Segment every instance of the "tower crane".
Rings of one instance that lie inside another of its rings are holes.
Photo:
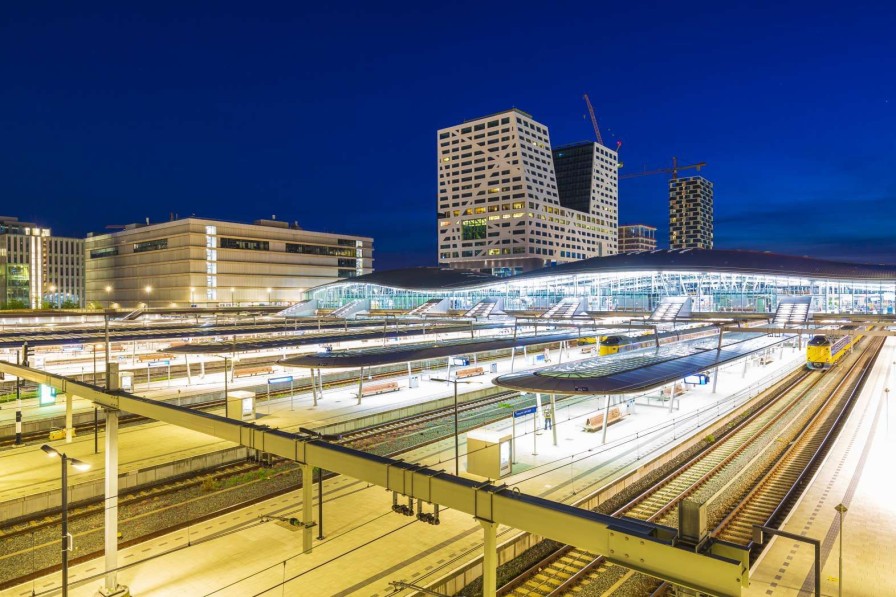
[[[639,172],[630,173],[619,176],[619,179],[626,179],[657,174],[671,174],[672,179],[677,179],[679,170],[695,169],[699,172],[701,168],[707,166],[706,162],[701,162],[685,165],[679,165],[678,162],[677,157],[672,157],[672,168],[663,168],[651,170],[646,170]]]
[[[599,128],[598,124],[593,107],[590,101],[588,94],[587,93],[583,96],[586,103],[590,116],[596,137],[596,141],[603,146],[604,144]]]

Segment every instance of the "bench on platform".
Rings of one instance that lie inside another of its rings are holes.
[[[256,367],[248,367],[234,370],[234,377],[242,377],[258,375],[269,374],[273,373],[274,371],[272,366],[260,366]]]
[[[681,383],[675,383],[675,396],[677,397],[683,394],[687,391],[687,387]],[[671,388],[667,386],[663,388],[661,394],[664,399],[671,397]]]
[[[151,353],[147,354],[137,355],[137,360],[142,363],[147,362],[159,361],[166,360],[171,360],[175,358],[174,355],[166,353]]]
[[[457,379],[481,375],[485,373],[484,367],[473,367],[462,369],[456,370],[456,377]]]
[[[399,390],[400,388],[397,382],[393,381],[383,381],[381,382],[376,382],[367,384],[362,386],[361,396],[366,396],[375,395]]]
[[[583,429],[590,432],[597,431],[603,428],[604,418],[604,413],[598,413],[598,414],[588,418]],[[611,407],[609,411],[609,424],[619,421],[623,416],[619,408],[617,407]]]

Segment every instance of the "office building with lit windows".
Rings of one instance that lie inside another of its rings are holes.
[[[437,131],[438,181],[438,225],[439,263],[450,268],[470,269],[498,276],[513,275],[554,264],[579,260],[615,251],[615,169],[605,192],[613,192],[613,209],[610,215],[590,204],[586,210],[582,201],[570,201],[579,207],[567,207],[561,200],[554,168],[554,159],[548,129],[528,114],[515,108],[507,111],[468,121]],[[601,156],[605,150],[615,167],[615,153],[601,146]]]
[[[594,216],[600,232],[597,237],[595,256],[605,256],[617,253],[618,249],[617,229],[618,225],[618,154],[596,142],[583,142],[558,147],[553,150],[553,161],[557,181],[560,204],[564,207]]]
[[[650,226],[639,224],[634,225],[625,225],[619,227],[619,252],[624,253],[656,250],[656,228]]]
[[[76,308],[84,306],[85,288],[84,243],[82,239],[53,236],[50,229],[41,227],[34,223],[22,222],[15,217],[0,216],[0,308]]]
[[[87,297],[90,303],[99,306],[119,305],[124,308],[143,305],[157,307],[197,305],[204,306],[255,304],[289,304],[299,301],[308,288],[373,272],[373,239],[369,237],[307,231],[300,228],[298,224],[274,219],[258,220],[250,224],[190,217],[156,224],[134,224],[112,233],[88,236],[86,240]]]
[[[669,227],[670,249],[713,249],[713,183],[700,176],[685,178],[672,178],[669,183],[669,212],[670,222]]]

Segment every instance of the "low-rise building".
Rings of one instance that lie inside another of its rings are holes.
[[[622,253],[656,250],[656,228],[654,227],[641,224],[625,225],[619,227],[619,252]]]
[[[83,307],[85,303],[84,239],[53,236],[51,230],[32,223],[19,221],[16,217],[0,216],[0,308],[43,308]]]
[[[306,290],[315,286],[370,273],[373,269],[373,239],[369,237],[307,231],[292,223],[273,219],[256,221],[250,224],[191,217],[155,224],[135,224],[113,233],[88,236],[86,240],[87,299],[99,306],[119,305],[123,307],[139,306],[162,307],[193,305],[286,304],[299,301]]]

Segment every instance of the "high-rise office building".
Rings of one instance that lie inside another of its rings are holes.
[[[87,296],[90,301],[103,306],[118,304],[124,307],[135,307],[142,304],[152,307],[260,303],[293,303],[302,299],[304,291],[315,286],[370,273],[373,269],[373,238],[302,230],[297,224],[273,219],[256,221],[250,224],[190,217],[151,225],[134,224],[114,233],[90,236],[86,240],[87,266]]]
[[[713,245],[713,183],[700,176],[685,178],[674,178],[670,180],[669,187],[670,222],[669,227],[670,249],[684,249],[689,248],[712,249]]]
[[[85,272],[84,267],[84,243],[82,239],[52,236],[51,230],[33,223],[21,222],[16,217],[0,216],[0,306],[8,308],[84,307]]]
[[[618,246],[617,232],[618,222],[618,153],[595,142],[584,142],[558,147],[553,150],[553,160],[557,181],[560,204],[564,207],[592,215],[596,218],[599,231],[597,247],[597,256],[617,254]]]
[[[650,226],[639,224],[634,225],[625,225],[619,227],[619,253],[650,251],[656,250],[656,228]]]
[[[454,268],[473,269],[496,275],[511,275],[557,263],[579,260],[615,250],[615,226],[611,227],[604,223],[613,219],[602,210],[594,209],[582,210],[563,206],[558,190],[548,129],[523,111],[513,109],[504,112],[471,120],[438,131],[438,227],[439,263]]]

